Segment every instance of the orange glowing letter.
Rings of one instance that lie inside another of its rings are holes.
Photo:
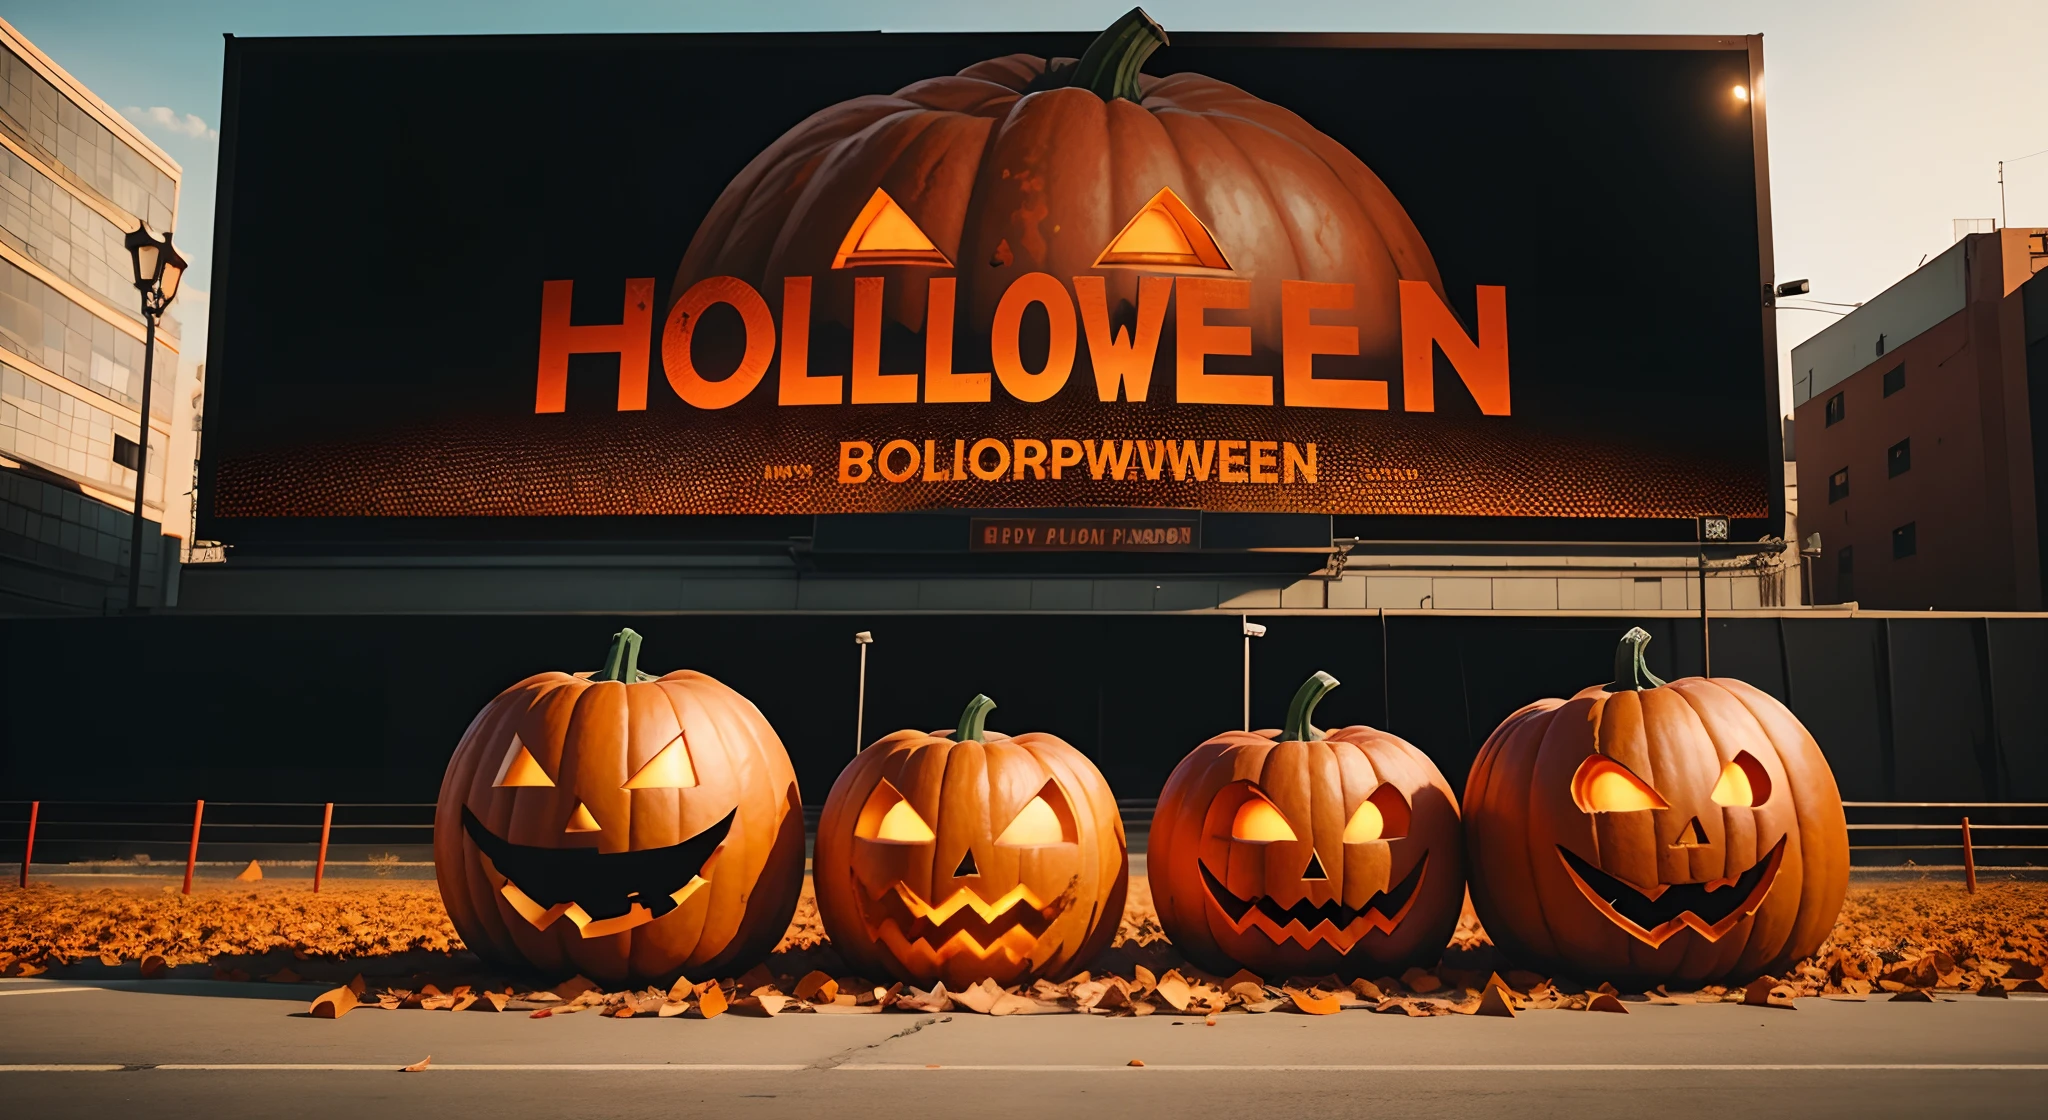
[[[778,405],[837,405],[843,402],[843,379],[840,375],[807,376],[807,368],[812,280],[810,276],[790,276],[784,278],[782,353],[778,382]]]
[[[1100,401],[1116,402],[1120,385],[1127,402],[1145,402],[1167,305],[1172,292],[1172,278],[1160,276],[1140,277],[1135,329],[1113,329],[1108,318],[1105,278],[1097,276],[1075,276],[1073,280]]]
[[[662,357],[667,379],[680,398],[695,407],[708,410],[723,409],[741,400],[761,382],[775,350],[775,325],[768,307],[757,291],[743,280],[726,275],[701,279],[683,294],[670,312],[663,330]],[[695,368],[690,350],[694,330],[704,311],[716,303],[727,303],[741,314],[746,346],[740,364],[729,376],[717,381],[706,381]]]
[[[1477,286],[1479,328],[1476,342],[1465,334],[1464,329],[1432,287],[1423,281],[1399,281],[1405,411],[1434,412],[1434,348],[1440,347],[1484,415],[1510,415],[1508,344],[1504,286]]]
[[[1283,385],[1286,406],[1384,410],[1388,408],[1388,385],[1383,380],[1316,379],[1312,369],[1315,354],[1355,356],[1360,352],[1358,329],[1352,325],[1316,324],[1311,320],[1314,309],[1349,310],[1354,306],[1355,285],[1282,280]]]
[[[1011,396],[1028,404],[1046,401],[1063,388],[1070,374],[1076,349],[1076,325],[1074,304],[1063,285],[1054,277],[1041,271],[1021,276],[1007,287],[996,309],[992,324],[991,350],[996,375]],[[1049,344],[1045,368],[1034,374],[1023,367],[1019,343],[1019,334],[1025,309],[1034,302],[1044,306],[1049,322]]]
[[[865,276],[855,278],[855,292],[852,355],[852,404],[916,403],[918,390],[918,376],[913,373],[884,375],[880,371],[880,353],[885,279],[881,277]]]
[[[535,413],[565,412],[568,359],[572,353],[615,353],[619,354],[618,411],[645,410],[646,402],[654,281],[651,277],[626,280],[623,319],[617,324],[571,325],[573,280],[544,281]]]
[[[1247,326],[1208,325],[1203,319],[1206,309],[1240,309],[1249,307],[1251,282],[1224,278],[1182,276],[1176,280],[1177,332],[1177,402],[1183,404],[1217,404],[1272,405],[1273,391],[1271,375],[1204,373],[1204,359],[1208,354],[1246,356],[1251,353],[1251,329]]]
[[[952,371],[955,302],[957,280],[952,277],[933,277],[928,282],[924,399],[925,403],[983,403],[991,400],[991,373],[961,373]]]

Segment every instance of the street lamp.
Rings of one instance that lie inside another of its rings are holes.
[[[864,749],[864,733],[865,674],[868,648],[873,642],[872,633],[867,631],[856,632],[854,639],[859,649],[859,667],[856,722],[856,756]]]
[[[1250,731],[1251,687],[1251,645],[1252,639],[1265,636],[1267,629],[1263,624],[1252,623],[1241,615],[1242,633],[1244,640],[1243,675],[1243,730]]]
[[[144,502],[153,372],[154,339],[159,320],[176,293],[187,263],[173,247],[171,234],[167,232],[160,242],[151,236],[145,223],[127,235],[125,243],[133,262],[135,287],[140,291],[146,330],[139,431],[135,469],[137,474],[133,515],[128,577],[127,610],[140,611],[140,578],[144,537]]]
[[[1817,532],[1807,537],[1801,544],[1799,553],[1802,565],[1802,589],[1804,593],[1805,605],[1812,606],[1817,602],[1812,585],[1813,573],[1813,564],[1822,554],[1822,545],[1821,534]]]

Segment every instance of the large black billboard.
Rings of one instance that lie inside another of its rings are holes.
[[[305,529],[376,535],[414,522],[487,537],[536,518],[604,518],[1136,507],[1338,515],[1398,537],[1629,539],[1720,512],[1758,536],[1781,510],[1776,390],[1758,39],[1174,34],[1133,13],[1101,34],[846,34],[230,40],[201,535],[234,542]]]

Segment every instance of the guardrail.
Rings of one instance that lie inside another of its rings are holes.
[[[250,857],[287,848],[314,847],[313,890],[319,890],[330,862],[330,842],[341,832],[353,849],[430,844],[434,803],[416,802],[198,802],[0,801],[0,852],[21,851],[19,882],[26,886],[38,844],[62,857],[57,863],[154,865],[155,849],[184,857],[184,893],[189,893],[203,843]],[[2034,871],[2048,869],[2048,802],[1878,802],[1846,801],[1852,865],[1864,869],[1960,870],[1973,890],[1978,871]],[[1117,804],[1135,849],[1143,848],[1156,799],[1120,799]],[[339,861],[351,864],[389,865],[396,857]],[[806,827],[815,829],[819,807],[805,806]],[[1926,863],[1911,856],[1937,859],[1954,852],[1957,864]],[[1999,853],[1984,865],[1977,862],[1981,853]]]

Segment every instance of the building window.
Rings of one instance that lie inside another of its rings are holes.
[[[129,470],[137,470],[139,465],[139,444],[123,435],[114,434],[111,458],[117,464]]]
[[[1902,364],[1887,371],[1883,376],[1882,384],[1883,390],[1883,396],[1888,397],[1902,390],[1905,386],[1905,366]]]
[[[1843,393],[1838,393],[1829,398],[1825,406],[1825,426],[1831,426],[1845,418],[1845,403]]]
[[[1849,493],[1849,486],[1848,469],[1845,467],[1831,475],[1828,482],[1828,500],[1831,504],[1847,497]]]
[[[1910,439],[1905,439],[1890,447],[1887,452],[1888,477],[1895,478],[1911,469],[1911,456]]]
[[[1893,559],[1903,559],[1915,556],[1917,549],[1917,541],[1916,522],[1910,522],[1893,530],[1892,535]]]
[[[1853,546],[1846,546],[1837,551],[1837,601],[1845,602],[1854,601],[1855,597],[1853,577]]]

